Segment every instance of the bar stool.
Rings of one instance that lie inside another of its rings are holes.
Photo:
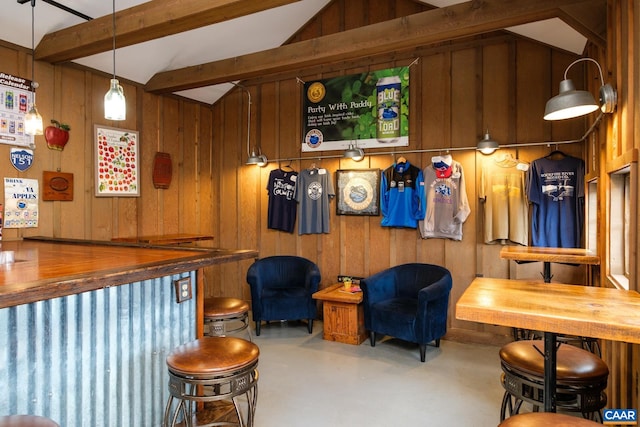
[[[599,358],[586,350],[568,344],[560,344],[557,350],[557,367],[556,406],[559,411],[582,413],[583,417],[602,420],[601,410],[607,403],[606,389],[609,372],[607,365]],[[544,404],[544,340],[525,340],[510,343],[502,347],[499,353],[503,372],[501,380],[505,392],[501,407],[500,420],[504,421],[508,416],[518,414],[524,402],[531,403],[535,412]]]
[[[249,341],[252,341],[251,332],[249,326],[249,303],[236,298],[220,297],[213,297],[204,299],[204,314],[205,336],[224,336],[242,331],[247,330]]]
[[[533,412],[535,413],[530,413],[515,415],[500,423],[498,427],[546,427],[550,426],[557,427],[590,427],[601,426],[601,424],[586,419],[563,414],[543,412]]]
[[[59,427],[59,425],[53,421],[47,418],[39,416],[31,415],[13,415],[9,416],[4,416],[0,417],[0,427]]]
[[[228,425],[238,425],[242,427],[252,427],[257,400],[258,362],[259,348],[251,342],[237,337],[204,337],[177,347],[166,358],[169,374],[169,389],[170,395],[165,410],[163,426],[175,426],[181,413],[184,426],[193,426],[193,419],[196,414],[194,408],[196,403],[227,401],[234,406],[238,422],[233,424],[226,421],[208,423],[206,426]],[[244,414],[241,408],[241,395],[246,397],[246,410]]]

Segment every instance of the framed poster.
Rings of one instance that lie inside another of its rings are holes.
[[[379,207],[379,199],[380,169],[360,169],[356,170],[336,170],[336,179],[338,188],[337,195],[337,204],[336,206],[338,215],[353,215],[376,216],[380,214]]]
[[[95,196],[118,197],[139,196],[139,139],[138,132],[129,130],[98,125],[94,125],[95,135]]]

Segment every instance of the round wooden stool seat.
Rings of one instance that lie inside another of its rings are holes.
[[[29,415],[13,415],[9,416],[4,416],[0,417],[0,427],[59,427],[59,425],[53,421],[47,418],[39,416]]]
[[[587,381],[606,381],[609,374],[608,366],[598,357],[587,351],[571,345],[559,345],[557,352],[557,381],[564,383],[583,383]],[[544,377],[544,356],[539,352],[544,352],[544,340],[524,340],[510,343],[502,347],[499,354],[501,362],[527,375],[538,377]]]
[[[206,378],[223,373],[245,368],[258,361],[259,351],[257,345],[245,340],[234,337],[205,337],[180,346],[167,356],[166,361],[169,370],[178,375],[194,378]]]
[[[237,425],[252,427],[257,399],[258,364],[259,348],[251,342],[237,337],[204,337],[178,347],[167,356],[166,361],[169,373],[169,389],[170,395],[165,411],[164,426],[175,426],[181,414],[183,425],[191,426],[195,415],[194,404],[198,402],[231,401],[237,416]],[[246,408],[243,414],[240,399],[243,395],[246,399]],[[218,423],[214,422],[206,425],[229,425],[228,419]],[[174,400],[179,401],[174,406]]]
[[[558,409],[568,412],[579,412],[591,418],[601,418],[600,410],[606,406],[607,398],[605,393],[609,372],[607,365],[593,353],[568,344],[560,344],[557,350],[556,397],[556,405]],[[544,404],[544,340],[524,340],[510,343],[502,347],[499,353],[503,373],[501,381],[505,392],[501,408],[500,419],[503,420],[509,416],[517,414],[524,402],[530,403],[536,411]]]
[[[591,427],[600,426],[601,424],[582,418],[561,414],[553,413],[537,412],[535,413],[531,413],[515,415],[500,423],[498,427],[546,427],[550,426],[557,427]]]
[[[222,297],[212,297],[204,299],[204,313],[205,335],[210,336],[225,336],[228,334],[239,332],[243,330],[247,330],[250,341],[251,335],[249,327],[249,313],[250,307],[247,302],[236,298]]]

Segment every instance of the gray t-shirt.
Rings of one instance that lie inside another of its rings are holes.
[[[298,203],[299,211],[298,216],[299,234],[314,234],[329,233],[330,223],[329,202],[335,195],[334,189],[331,176],[326,169],[314,169],[302,170],[298,176],[295,194],[295,199]]]

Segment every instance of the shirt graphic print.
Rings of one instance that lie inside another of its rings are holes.
[[[269,196],[268,203],[268,228],[292,233],[294,230],[297,212],[297,203],[294,197],[298,173],[294,171],[285,171],[281,169],[275,169],[270,172],[268,184],[266,188]]]

